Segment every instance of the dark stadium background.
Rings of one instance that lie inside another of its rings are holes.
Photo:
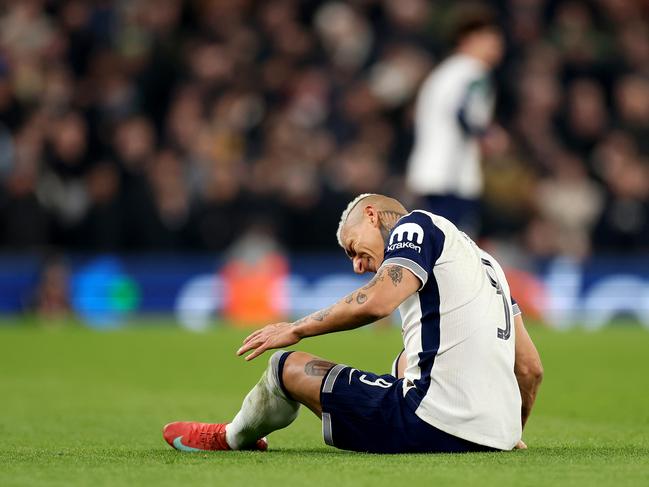
[[[406,189],[402,178],[413,139],[412,112],[419,83],[449,50],[448,40],[457,2],[413,0],[301,1],[203,0],[73,1],[22,0],[1,2],[0,17],[0,312],[33,317],[44,326],[77,322],[110,327],[141,313],[170,314],[189,327],[205,328],[218,316],[234,322],[257,323],[303,314],[334,300],[359,282],[336,245],[335,231],[341,210],[359,192],[380,192],[396,196],[412,209],[420,204]],[[486,2],[498,14],[507,38],[507,58],[495,74],[498,88],[497,122],[503,129],[491,134],[484,159],[485,180],[480,242],[506,264],[514,290],[529,317],[559,327],[581,322],[596,328],[621,315],[649,326],[649,55],[649,4],[638,0],[563,1],[513,0]]]

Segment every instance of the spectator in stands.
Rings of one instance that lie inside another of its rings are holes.
[[[495,97],[494,88],[489,76],[491,71],[500,63],[504,50],[503,36],[493,17],[485,11],[474,11],[460,21],[455,38],[455,52],[438,66],[425,81],[418,96],[416,110],[415,143],[407,170],[407,182],[412,191],[426,198],[426,207],[431,211],[447,218],[469,233],[476,235],[479,223],[479,202],[483,188],[479,139],[485,135],[490,126]]]
[[[59,257],[50,257],[45,262],[41,270],[37,286],[34,295],[29,297],[26,304],[29,311],[35,313],[37,319],[45,326],[51,327],[56,326],[62,326],[69,323],[69,319],[72,314],[72,309],[70,295],[70,273],[67,263]]]
[[[64,250],[113,251],[181,250],[222,251],[248,226],[246,215],[259,214],[288,250],[327,250],[337,244],[320,230],[333,224],[353,192],[369,190],[406,196],[404,175],[412,146],[415,97],[421,82],[447,48],[446,34],[460,2],[415,0],[355,2],[276,0],[261,2],[195,2],[176,0],[117,2],[25,0],[3,3],[0,9],[0,247],[22,250],[58,246]],[[649,7],[646,2],[613,0],[554,2],[489,2],[508,11],[500,16],[509,51],[488,89],[498,88],[494,119],[507,131],[496,131],[484,147],[486,192],[481,237],[517,246],[527,255],[586,254],[591,247],[613,251],[648,248],[646,174],[649,145]],[[458,169],[452,174],[474,178],[467,200],[478,198],[481,188],[479,165],[470,170]],[[553,203],[572,193],[580,203],[563,215]],[[468,101],[461,117],[469,130],[480,131],[473,112]],[[582,211],[597,187],[603,203]],[[495,65],[502,47],[493,31],[491,38]],[[551,238],[557,227],[564,230],[571,244]],[[590,243],[585,236],[593,225]],[[482,99],[487,108],[491,94]]]

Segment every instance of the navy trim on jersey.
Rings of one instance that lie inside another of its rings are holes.
[[[423,289],[436,262],[443,249],[445,237],[443,233],[433,222],[429,214],[420,210],[416,210],[399,219],[389,235],[388,242],[384,250],[384,260],[381,266],[390,265],[397,265],[409,269],[422,283],[419,290]]]
[[[409,269],[421,280],[422,284],[417,294],[421,311],[421,342],[422,350],[419,354],[418,366],[420,370],[420,378],[414,381],[415,387],[410,389],[417,392],[412,394],[407,394],[407,398],[416,409],[427,393],[431,381],[430,376],[440,344],[440,298],[438,285],[434,276],[433,269],[441,255],[445,244],[445,236],[442,230],[435,225],[430,214],[419,210],[416,210],[398,220],[391,234],[386,247],[384,264],[400,265]],[[417,232],[422,231],[424,235],[418,236]]]
[[[440,312],[439,314],[440,302],[439,289],[435,279],[430,279],[428,283],[423,290],[418,293],[419,300],[422,314],[421,321],[421,337],[422,351],[418,354],[419,358],[420,378],[414,381],[418,398],[414,401],[417,408],[425,396],[429,388],[431,379],[430,377],[436,356],[438,352],[440,344]]]

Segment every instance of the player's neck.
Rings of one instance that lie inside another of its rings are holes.
[[[481,49],[467,46],[468,47],[461,47],[456,50],[456,54],[459,54],[471,58],[476,61],[483,65],[485,68],[489,70],[493,67],[488,58],[488,56],[483,53]]]
[[[405,215],[406,213],[388,210],[380,211],[378,213],[380,221],[379,227],[384,241],[387,246],[389,236],[391,231],[394,227],[399,219]]]

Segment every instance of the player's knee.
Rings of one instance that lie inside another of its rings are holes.
[[[277,388],[286,394],[286,391],[283,380],[284,370],[286,366],[286,362],[291,353],[291,352],[280,350],[273,353],[269,359],[268,366],[266,374],[269,379],[274,385]]]
[[[292,352],[286,358],[282,372],[282,381],[288,388],[300,381],[304,374],[305,355],[309,355],[302,352]]]
[[[285,357],[282,372],[282,386],[287,397],[293,400],[305,405],[315,413],[321,416],[320,393],[322,381],[331,368],[335,366],[336,364],[307,353],[301,352],[293,352]]]
[[[286,351],[280,350],[272,354],[269,360],[268,371],[273,382],[289,399],[293,398],[292,392],[298,390],[305,375],[304,363],[308,363],[309,358],[313,358],[309,353]]]

